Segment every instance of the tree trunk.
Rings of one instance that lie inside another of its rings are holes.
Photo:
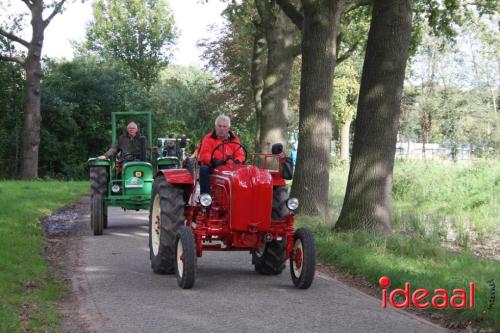
[[[26,101],[24,113],[24,123],[22,132],[21,157],[21,162],[20,179],[30,179],[38,177],[38,156],[40,140],[40,132],[41,116],[40,111],[41,89],[41,82],[42,72],[40,60],[45,28],[42,15],[43,9],[43,2],[39,1],[35,1],[31,9],[32,15],[31,26],[32,24],[32,37],[25,62],[26,80],[25,93]]]
[[[255,148],[255,152],[261,152],[260,143],[260,131],[262,112],[262,95],[264,84],[264,75],[266,58],[264,52],[266,48],[266,40],[261,25],[255,23],[256,33],[254,37],[254,42],[252,58],[251,79],[254,101],[256,119]]]
[[[41,54],[44,37],[44,31],[55,15],[61,12],[66,0],[62,0],[54,2],[49,5],[44,5],[44,0],[36,0],[26,1],[22,0],[29,9],[31,13],[32,38],[29,42],[11,32],[4,30],[0,26],[0,35],[10,41],[15,42],[27,48],[28,52],[26,57],[16,57],[10,56],[0,53],[0,60],[12,61],[22,65],[25,71],[26,80],[25,85],[25,101],[23,126],[21,135],[20,170],[19,176],[23,179],[30,179],[38,177],[38,157],[40,141],[41,111],[40,113],[42,67],[41,66]],[[44,6],[53,8],[50,14],[44,21],[43,16]],[[14,22],[18,20],[20,16],[14,19]]]
[[[301,204],[300,212],[309,215],[318,215],[326,217],[328,213],[329,175],[331,155],[332,121],[332,89],[334,73],[336,62],[336,38],[338,34],[340,17],[344,9],[345,1],[302,1],[304,13],[302,25],[302,55],[298,150],[297,161],[291,195],[297,197]]]
[[[339,139],[340,137],[340,160],[343,161],[348,161],[349,159],[349,151],[350,131],[350,127],[351,121],[348,121],[342,124]]]
[[[295,39],[297,32],[297,28],[285,14],[277,5],[273,5],[267,0],[256,0],[256,5],[260,15],[266,38],[267,46],[267,67],[264,82],[264,86],[262,94],[262,112],[260,120],[260,150],[263,152],[271,152],[271,144],[282,143],[285,148],[288,140],[288,121],[289,117],[288,100],[292,77],[292,69],[295,56]]]
[[[405,70],[411,33],[412,7],[412,0],[375,0],[374,5],[363,70],[351,162],[346,193],[341,213],[335,228],[340,230],[363,229],[383,233],[390,233],[392,221],[392,183],[394,159]]]

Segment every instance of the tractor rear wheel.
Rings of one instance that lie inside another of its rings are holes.
[[[290,270],[293,284],[296,288],[303,289],[309,288],[314,278],[316,261],[316,247],[313,234],[309,229],[301,228],[295,231],[295,235],[294,246],[292,254],[290,257]]]
[[[284,186],[277,186],[273,188],[273,196],[272,211],[271,218],[274,220],[279,220],[284,219],[287,214],[289,214],[289,211],[286,205],[286,202],[289,197],[287,188]]]
[[[281,273],[285,268],[285,264],[286,258],[285,254],[286,246],[286,241],[280,241],[274,240],[270,242],[265,244],[263,251],[254,251],[252,255],[253,256],[252,261],[255,266],[255,271],[260,274],[267,275],[277,275]]]
[[[90,170],[91,199],[91,227],[95,235],[102,235],[105,223],[107,227],[107,215],[105,211],[106,207],[104,203],[104,199],[106,195],[107,191],[107,171],[105,167],[91,167]]]
[[[177,282],[182,289],[190,289],[194,286],[196,271],[196,260],[197,258],[195,241],[192,230],[186,226],[182,226],[177,232],[176,243],[176,257],[175,266]]]
[[[171,274],[175,273],[175,257],[176,235],[179,228],[183,226],[185,219],[184,212],[185,204],[183,196],[184,192],[182,187],[169,184],[165,179],[163,174],[154,180],[149,219],[149,244],[151,265],[154,272],[158,274]]]

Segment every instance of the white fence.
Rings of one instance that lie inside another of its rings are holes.
[[[398,142],[396,145],[396,151],[395,158],[400,159],[432,160],[453,160],[452,149],[449,147],[436,144],[430,143],[423,145],[423,143],[413,142]],[[463,144],[458,146],[455,152],[455,160],[467,160],[471,159],[471,147],[467,144]]]

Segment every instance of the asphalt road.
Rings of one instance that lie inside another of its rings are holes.
[[[133,212],[111,207],[109,214],[109,228],[104,231],[104,235],[96,237],[90,234],[82,236],[77,267],[74,272],[73,287],[77,300],[79,314],[95,332],[304,332],[444,332],[442,328],[402,311],[381,308],[380,301],[323,274],[318,274],[309,290],[297,290],[293,288],[288,267],[280,276],[262,276],[254,272],[249,252],[206,252],[199,258],[196,282],[193,290],[182,290],[176,285],[175,275],[155,275],[150,268],[148,241],[147,211]],[[88,221],[89,217],[85,215],[80,217]]]

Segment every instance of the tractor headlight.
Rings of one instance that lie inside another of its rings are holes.
[[[204,193],[205,194],[201,194],[200,199],[200,203],[202,206],[207,207],[211,205],[212,201],[212,197],[208,194]]]
[[[296,198],[292,197],[287,200],[286,203],[287,206],[290,211],[295,211],[299,206],[299,200]]]
[[[118,185],[113,185],[112,188],[112,192],[114,193],[118,193],[120,190],[120,186]]]

